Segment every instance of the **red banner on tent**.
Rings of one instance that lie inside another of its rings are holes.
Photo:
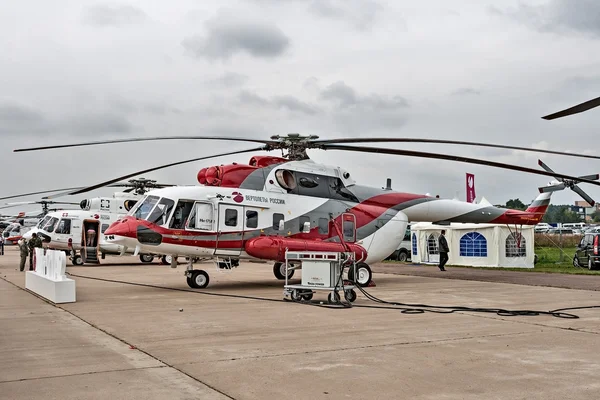
[[[467,202],[472,203],[473,203],[476,197],[475,190],[474,175],[469,173],[466,173],[466,196]]]

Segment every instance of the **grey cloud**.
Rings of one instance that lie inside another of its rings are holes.
[[[206,23],[207,33],[206,37],[198,36],[187,37],[181,43],[187,52],[198,58],[203,57],[214,60],[220,59],[225,60],[237,53],[243,52],[258,58],[275,58],[282,55],[290,45],[290,40],[277,26],[266,23],[251,21],[235,18],[230,15],[221,14]]]
[[[358,95],[354,89],[346,84],[342,81],[338,81],[325,88],[321,93],[320,97],[323,99],[332,101],[342,108],[357,107],[377,109],[380,110],[387,109],[391,110],[401,108],[408,107],[408,103],[407,100],[400,96],[386,97],[380,95],[374,94],[363,96]]]
[[[473,88],[460,88],[450,93],[453,95],[461,96],[468,95],[480,95],[481,93],[481,91]]]
[[[51,134],[99,135],[113,133],[129,133],[133,131],[133,127],[125,116],[114,113],[94,114],[90,115],[82,114],[73,115],[61,118],[53,118],[46,116],[41,112],[30,108],[12,104],[0,105],[0,134],[7,135],[37,136]]]
[[[238,97],[238,99],[241,103],[264,107],[270,107],[278,109],[286,109],[292,112],[296,112],[310,115],[314,115],[318,113],[317,108],[307,103],[303,102],[292,96],[287,95],[285,96],[275,96],[270,99],[265,98],[249,91],[241,91]]]
[[[139,8],[129,5],[120,5],[98,4],[86,8],[83,17],[84,22],[90,25],[99,27],[116,26],[120,26],[143,21],[146,17],[146,13]]]
[[[248,81],[249,77],[245,75],[232,72],[228,72],[208,82],[208,85],[212,87],[226,87],[224,88],[238,87],[242,86]]]
[[[49,129],[48,122],[42,113],[33,109],[19,105],[7,103],[0,105],[0,134],[4,135],[33,134],[33,135],[47,133]]]
[[[67,118],[63,120],[59,123],[59,130],[78,135],[95,135],[115,133],[119,134],[132,132],[133,128],[128,119],[121,115],[106,113],[104,114],[97,114],[79,115]]]
[[[600,37],[600,3],[596,0],[580,0],[576,1],[568,0],[550,0],[546,4],[538,5],[529,5],[520,3],[517,8],[503,10],[493,7],[489,9],[493,14],[508,16],[541,32],[553,32],[557,33],[572,32],[578,32],[590,35],[596,37]]]
[[[108,100],[109,109],[116,114],[127,114],[131,115],[136,114],[143,113],[159,115],[165,115],[169,113],[173,113],[178,114],[182,111],[175,107],[172,107],[163,102],[139,101],[133,101],[125,99],[121,97],[115,97]]]

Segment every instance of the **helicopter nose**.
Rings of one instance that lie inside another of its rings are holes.
[[[104,235],[109,239],[114,239],[114,236],[132,238],[136,238],[136,225],[128,218],[126,218],[115,222],[105,231]]]

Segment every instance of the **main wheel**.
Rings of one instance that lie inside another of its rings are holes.
[[[351,267],[348,272],[348,278],[350,281],[355,283],[362,287],[364,287],[368,285],[372,278],[372,272],[369,266],[365,263],[358,263],[356,266],[357,278],[354,277],[354,271]]]
[[[274,264],[273,268],[273,272],[275,276],[278,280],[286,280],[285,276],[286,270],[285,263],[278,262]],[[292,278],[294,274],[294,270],[288,270],[288,274],[287,278],[290,279]]]
[[[356,292],[352,289],[344,291],[344,295],[346,300],[351,303],[355,301],[357,297],[357,296]]]
[[[75,255],[72,261],[73,265],[79,266],[84,264],[83,260],[81,256],[82,255]]]
[[[189,277],[187,281],[189,286],[193,288],[197,288],[201,289],[207,287],[209,283],[209,275],[203,270],[193,270],[191,276],[192,277]]]
[[[150,254],[141,254],[139,257],[140,261],[144,263],[151,263],[153,260],[154,259],[154,255]]]

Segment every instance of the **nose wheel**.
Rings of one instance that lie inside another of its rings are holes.
[[[206,288],[209,283],[209,276],[207,272],[203,270],[193,270],[189,271],[186,271],[187,284],[192,288],[199,289]]]

